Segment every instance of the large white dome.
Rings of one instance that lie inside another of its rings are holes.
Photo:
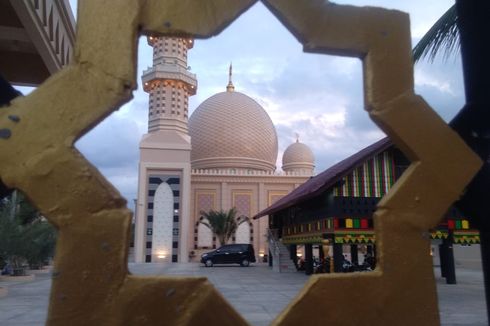
[[[270,118],[264,109],[255,101],[246,95],[238,92],[229,90],[212,96],[206,100],[194,111],[189,120],[189,133],[191,137],[191,164],[194,169],[225,169],[232,168],[274,171],[278,149],[277,136],[275,128]]]

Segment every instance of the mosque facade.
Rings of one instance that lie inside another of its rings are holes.
[[[149,37],[148,42],[153,48],[153,66],[145,71],[142,78],[144,89],[149,95],[148,133],[144,135],[140,143],[139,179],[135,226],[135,262],[185,262],[198,260],[201,252],[208,251],[221,245],[211,231],[202,222],[202,211],[237,209],[237,217],[247,222],[240,224],[231,242],[253,244],[258,260],[268,253],[268,219],[252,220],[253,216],[292,191],[311,177],[314,170],[314,155],[309,148],[298,140],[286,149],[282,158],[282,172],[275,171],[278,152],[278,142],[276,130],[266,111],[252,98],[235,90],[231,77],[231,65],[229,82],[224,91],[212,96],[199,105],[189,118],[188,111],[188,98],[197,92],[197,78],[187,68],[187,51],[193,47],[193,40],[184,38]]]

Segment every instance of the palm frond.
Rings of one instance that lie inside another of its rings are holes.
[[[200,221],[199,223],[202,224],[211,230],[212,230],[212,228],[210,224],[208,222],[204,221]]]
[[[425,57],[428,57],[430,61],[433,61],[437,54],[442,49],[444,49],[444,57],[446,58],[459,49],[460,43],[458,26],[457,24],[458,18],[457,12],[455,4],[446,11],[420,40],[412,51],[413,58],[415,63],[419,60]]]
[[[227,211],[219,210],[211,210],[207,212],[203,211],[200,212],[202,216],[199,222],[209,227],[218,238],[221,244],[226,244],[236,231],[238,226],[236,217],[237,211],[235,207]]]
[[[237,226],[238,226],[246,222],[250,222],[250,218],[246,216],[243,215],[237,218]]]

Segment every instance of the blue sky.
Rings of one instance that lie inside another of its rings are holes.
[[[320,172],[384,136],[382,132],[371,122],[363,108],[361,62],[357,59],[303,53],[301,45],[261,3],[257,3],[219,35],[207,40],[196,40],[194,48],[189,51],[188,65],[197,76],[199,85],[197,94],[190,98],[190,112],[211,95],[225,90],[229,63],[233,62],[233,80],[237,90],[250,96],[261,104],[274,122],[279,138],[278,169],[283,151],[295,138],[295,133],[300,134],[300,140],[310,146],[316,157],[316,172]],[[108,118],[77,142],[76,146],[120,191],[128,200],[130,207],[137,191],[138,145],[142,136],[147,130],[148,95],[139,88],[134,93],[134,99]],[[460,58],[455,56],[445,61],[439,58],[431,64],[425,61],[417,64],[415,68],[415,79],[416,91],[446,120],[450,120],[463,105],[464,99]],[[409,12],[411,19],[412,41],[413,45],[454,2],[445,0],[433,1],[414,0],[410,1],[351,0],[335,2],[341,4],[380,6]],[[151,65],[152,51],[142,36],[139,43],[138,66],[138,83],[142,71]],[[72,6],[76,8],[76,1],[71,0]]]

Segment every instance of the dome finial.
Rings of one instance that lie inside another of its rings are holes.
[[[233,92],[235,88],[232,82],[232,64],[230,61],[229,72],[229,82],[226,88],[228,92]]]
[[[299,133],[295,133],[296,139],[296,143],[299,143]]]

